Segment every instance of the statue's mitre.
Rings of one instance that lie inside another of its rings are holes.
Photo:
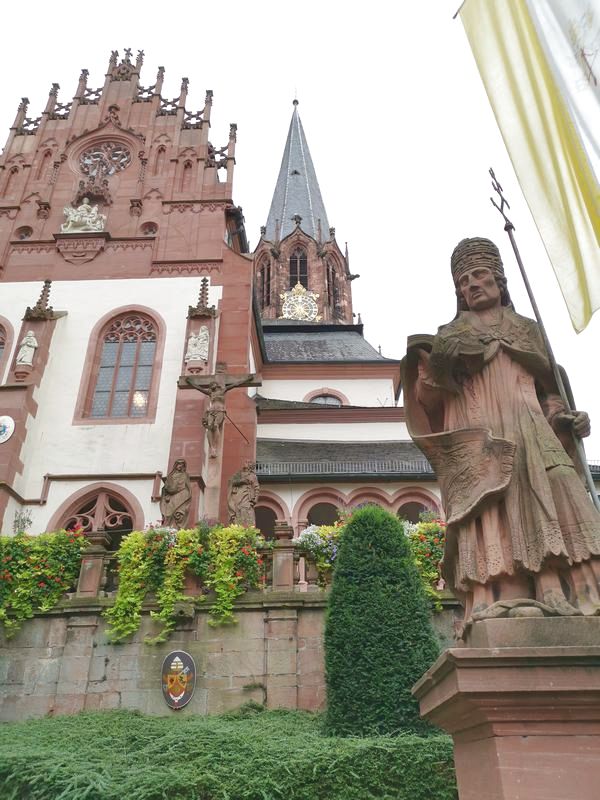
[[[453,279],[456,286],[463,273],[478,266],[487,267],[497,276],[504,276],[504,269],[498,248],[491,240],[484,238],[466,238],[461,241],[454,250],[451,257],[451,270]]]

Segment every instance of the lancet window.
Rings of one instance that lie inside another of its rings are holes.
[[[6,349],[7,337],[6,330],[2,324],[0,324],[0,364],[2,363],[5,347]]]
[[[147,316],[140,313],[128,313],[120,316],[110,321],[100,337],[97,376],[88,416],[96,418],[119,417],[145,417],[147,413],[151,389],[157,342],[157,330],[154,321]]]
[[[271,304],[271,266],[270,261],[266,260],[261,263],[259,270],[259,298],[262,309],[263,308]]]
[[[308,290],[308,268],[306,251],[301,248],[297,248],[292,253],[289,260],[289,288],[292,289],[299,283]]]
[[[335,267],[330,261],[327,261],[326,270],[327,301],[330,308],[334,308],[337,300],[337,291]]]

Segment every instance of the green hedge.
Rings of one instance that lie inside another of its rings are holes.
[[[192,716],[148,717],[125,711],[87,713],[75,716],[0,725],[0,798],[6,800],[188,800],[393,800],[457,800],[450,738],[443,735],[358,738],[339,739],[323,735],[321,718],[304,712],[246,712],[220,717],[196,717]]]
[[[411,694],[411,688],[438,656],[439,648],[430,620],[430,608],[401,522],[394,516],[375,506],[366,506],[352,516],[341,539],[335,566],[325,629],[325,655],[328,707],[326,719],[328,730],[339,735],[390,734],[408,730],[417,732],[426,730],[427,726],[419,717],[418,704]]]

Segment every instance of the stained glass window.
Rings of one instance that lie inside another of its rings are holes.
[[[109,417],[143,417],[147,415],[156,347],[157,334],[154,322],[149,318],[140,314],[127,314],[110,321],[101,338],[101,346],[98,371],[89,415],[96,418]]]

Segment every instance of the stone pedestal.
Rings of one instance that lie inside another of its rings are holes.
[[[278,522],[275,526],[275,542],[273,552],[273,568],[272,591],[294,591],[294,563],[295,545],[293,541],[293,528],[284,522]]]
[[[85,535],[89,545],[82,555],[80,573],[76,593],[76,597],[97,597],[105,579],[104,571],[107,549],[110,543],[110,538],[104,531],[96,531]]]
[[[469,646],[447,650],[413,688],[424,717],[454,736],[456,768],[460,800],[596,800],[600,795],[600,618],[565,618],[489,620],[475,624],[470,632]]]

